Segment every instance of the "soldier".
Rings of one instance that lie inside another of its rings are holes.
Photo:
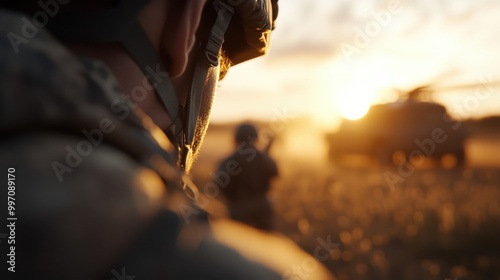
[[[0,12],[0,99],[1,161],[3,170],[15,170],[16,182],[15,190],[16,208],[10,215],[17,218],[15,232],[16,242],[8,264],[20,279],[178,279],[279,279],[279,273],[249,260],[211,238],[210,229],[196,200],[198,191],[186,176],[202,141],[208,122],[212,100],[217,83],[230,66],[263,54],[267,51],[271,32],[277,13],[277,0],[206,1],[202,0],[70,0],[1,1]]]
[[[270,183],[272,179],[278,176],[278,169],[276,163],[268,154],[272,141],[270,141],[264,151],[257,149],[256,144],[258,137],[258,132],[256,126],[249,124],[242,124],[236,128],[235,137],[235,142],[236,148],[234,153],[227,158],[220,164],[218,172],[231,169],[231,166],[237,166],[231,177],[229,178],[228,183],[223,190],[228,203],[231,218],[263,230],[272,230],[272,225],[273,215],[272,206],[267,197],[267,194],[270,189]]]

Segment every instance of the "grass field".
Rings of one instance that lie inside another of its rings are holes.
[[[391,188],[385,176],[386,172],[397,174],[397,170],[368,165],[340,167],[329,164],[322,155],[324,147],[318,148],[320,140],[314,143],[304,142],[304,150],[311,150],[309,157],[299,153],[287,152],[286,147],[295,147],[282,138],[271,151],[280,165],[281,177],[276,180],[270,197],[276,210],[276,227],[278,231],[289,237],[305,250],[312,254],[318,237],[329,237],[340,245],[323,264],[339,279],[491,279],[500,280],[500,154],[497,140],[471,140],[467,146],[469,165],[462,169],[419,168]],[[199,184],[206,183],[217,162],[231,151],[231,131],[227,128],[211,128],[197,167],[193,173]]]

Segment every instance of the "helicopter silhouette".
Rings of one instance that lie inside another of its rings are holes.
[[[351,155],[363,155],[369,157],[379,164],[386,165],[393,165],[406,160],[411,163],[421,163],[423,158],[427,158],[440,165],[446,160],[452,159],[453,166],[463,166],[466,162],[466,153],[465,144],[468,137],[468,133],[460,121],[451,117],[444,106],[433,101],[433,96],[437,93],[462,90],[472,90],[482,86],[489,87],[500,85],[500,81],[487,81],[480,83],[474,83],[446,86],[438,86],[433,83],[418,86],[409,90],[392,89],[399,95],[398,101],[382,104],[372,105],[366,115],[358,120],[342,120],[339,131],[328,135],[327,140],[329,148],[329,160],[340,165],[345,157]]]

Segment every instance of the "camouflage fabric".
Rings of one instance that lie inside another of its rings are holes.
[[[147,116],[137,111],[121,92],[115,79],[101,62],[75,57],[41,27],[28,24],[24,15],[0,10],[0,147],[2,168],[14,167],[16,171],[16,203],[18,249],[16,275],[21,279],[121,279],[134,279],[123,274],[143,279],[279,279],[275,273],[259,265],[248,261],[234,251],[212,240],[206,223],[194,221],[187,226],[170,208],[174,208],[173,199],[179,197],[179,175],[165,139]],[[6,221],[5,212],[0,218]],[[190,202],[181,198],[182,203]]]

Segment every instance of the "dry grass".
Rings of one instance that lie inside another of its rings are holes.
[[[384,176],[387,169],[374,167],[338,168],[319,160],[308,162],[298,159],[287,159],[282,150],[275,154],[281,169],[281,177],[275,182],[271,197],[275,207],[277,230],[289,237],[312,255],[316,245],[316,238],[330,235],[334,241],[341,244],[324,263],[338,279],[406,279],[411,280],[442,279],[500,279],[500,168],[475,166],[464,169],[420,169],[394,188],[390,188]],[[209,148],[202,157],[194,173],[199,185],[209,181],[208,175],[215,165],[230,149],[229,132],[225,131],[219,135],[209,135]],[[218,154],[214,149],[218,143],[225,143]]]
[[[292,238],[306,250],[312,253],[316,237],[330,235],[341,244],[340,248],[333,251],[330,259],[324,264],[340,279],[442,279],[458,277],[457,279],[500,279],[500,172],[494,169],[470,170],[419,170],[392,191],[388,186],[383,175],[384,170],[368,169],[336,169],[333,176],[332,168],[308,170],[298,168],[295,172],[284,177],[276,187],[273,195],[278,217],[277,222],[278,229]]]

